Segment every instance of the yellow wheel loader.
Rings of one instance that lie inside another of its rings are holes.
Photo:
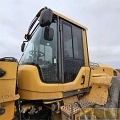
[[[92,119],[92,120],[99,119],[119,119],[120,115],[119,113],[120,101],[120,77],[118,71],[108,66],[98,64],[90,63],[88,53],[87,36],[86,34],[87,28],[80,24],[50,9],[45,7],[40,10],[32,21],[29,27],[27,34],[25,34],[25,40],[21,46],[21,50],[23,54],[19,62],[15,58],[9,57],[1,58],[0,61],[0,120],[81,120],[81,119],[85,120]]]

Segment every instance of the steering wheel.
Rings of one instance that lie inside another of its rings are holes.
[[[40,51],[31,50],[31,51],[28,52],[32,55],[35,56],[37,56],[42,57],[46,54]]]

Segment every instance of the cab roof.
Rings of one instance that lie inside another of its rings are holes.
[[[70,22],[86,30],[88,30],[88,28],[76,22],[65,16],[57,12],[53,11],[54,14]]]

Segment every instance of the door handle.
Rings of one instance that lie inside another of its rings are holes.
[[[81,84],[82,86],[85,82],[85,75],[82,75],[82,78],[83,82],[82,80]]]

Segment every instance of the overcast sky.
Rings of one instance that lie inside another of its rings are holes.
[[[0,57],[8,56],[12,56],[18,59],[19,61],[21,54],[22,54],[20,50],[22,42],[24,39],[24,35],[27,31],[29,25],[31,21],[39,10],[43,7],[46,6],[68,17],[81,24],[82,24],[88,28],[87,35],[89,51],[89,55],[90,59],[91,62],[102,63],[109,65],[115,68],[120,68],[120,15],[120,0],[58,0],[6,0],[1,0],[0,3]]]

